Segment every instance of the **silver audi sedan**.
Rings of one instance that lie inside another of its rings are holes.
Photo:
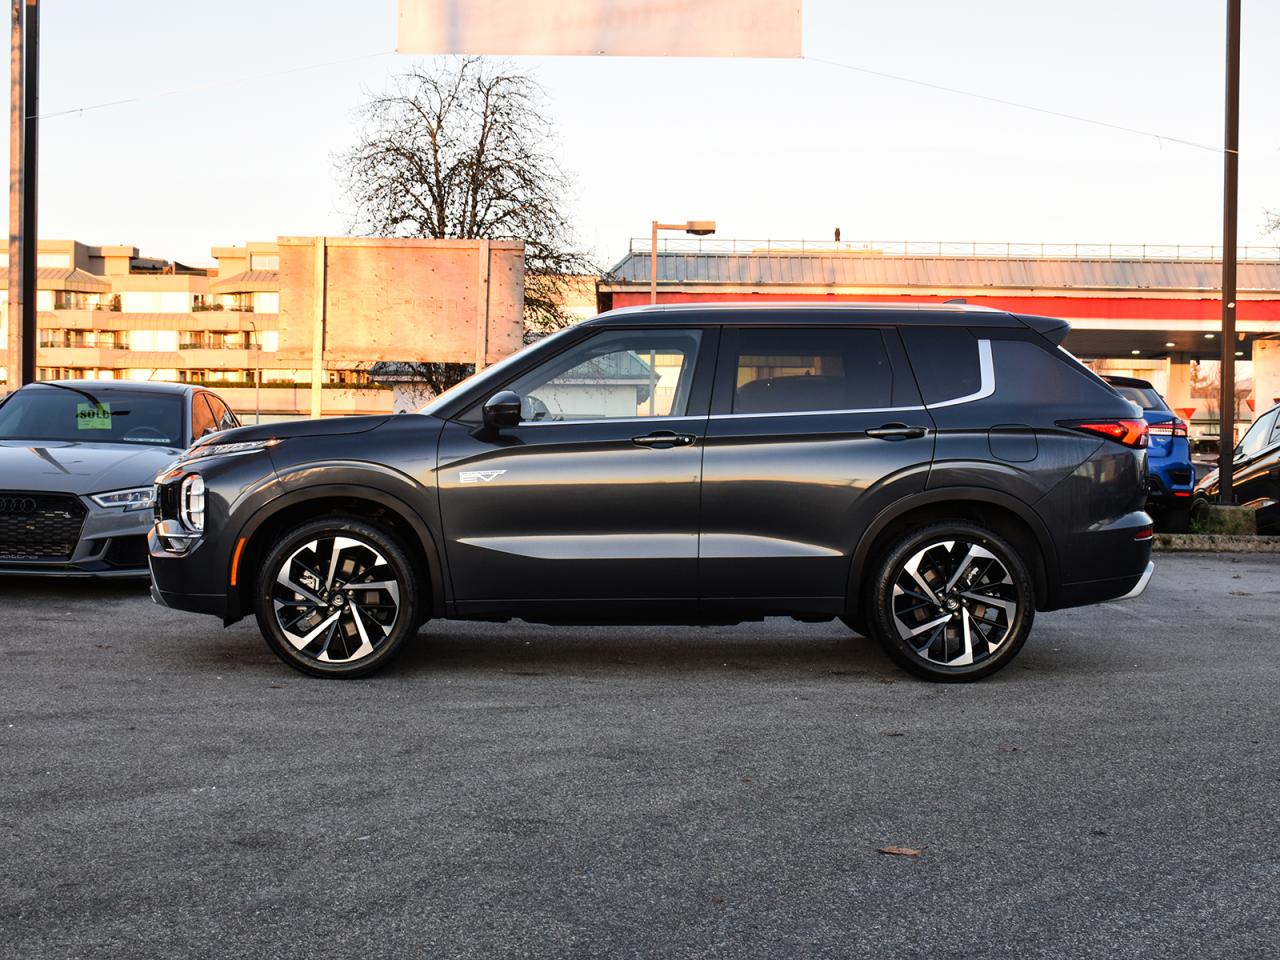
[[[240,425],[237,418],[220,396],[203,388],[182,384],[87,380],[39,382],[22,387],[0,401],[0,574],[99,577],[148,576],[146,535],[152,524],[153,478],[201,436]]]

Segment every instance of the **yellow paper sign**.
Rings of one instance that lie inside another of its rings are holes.
[[[112,418],[109,404],[78,403],[76,412],[77,428],[81,430],[110,430],[112,426]]]

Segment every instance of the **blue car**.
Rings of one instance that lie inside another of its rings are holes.
[[[1150,443],[1148,451],[1148,495],[1147,510],[1154,518],[1158,528],[1172,532],[1186,532],[1189,523],[1194,478],[1187,424],[1173,413],[1151,383],[1140,379],[1106,375],[1105,380],[1126,399],[1138,404],[1149,427]]]

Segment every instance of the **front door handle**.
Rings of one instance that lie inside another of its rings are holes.
[[[910,426],[903,423],[894,422],[885,424],[876,428],[870,428],[865,431],[866,435],[877,439],[890,440],[896,440],[920,438],[926,435],[927,428],[920,426]]]
[[[639,446],[655,449],[665,449],[691,445],[697,440],[694,435],[676,433],[672,431],[658,431],[644,436],[634,437],[632,442]]]

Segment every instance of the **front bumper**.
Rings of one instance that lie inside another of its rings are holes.
[[[157,604],[175,609],[224,617],[228,597],[225,592],[210,592],[210,586],[223,582],[217,559],[213,559],[207,538],[194,540],[182,553],[169,550],[156,524],[149,532],[147,540],[152,583],[151,592],[152,598]]]
[[[152,524],[152,513],[148,510],[125,511],[120,508],[101,508],[87,497],[78,497],[86,510],[78,541],[69,557],[64,560],[29,559],[0,555],[0,576],[19,576],[123,579],[148,577],[146,538]]]

